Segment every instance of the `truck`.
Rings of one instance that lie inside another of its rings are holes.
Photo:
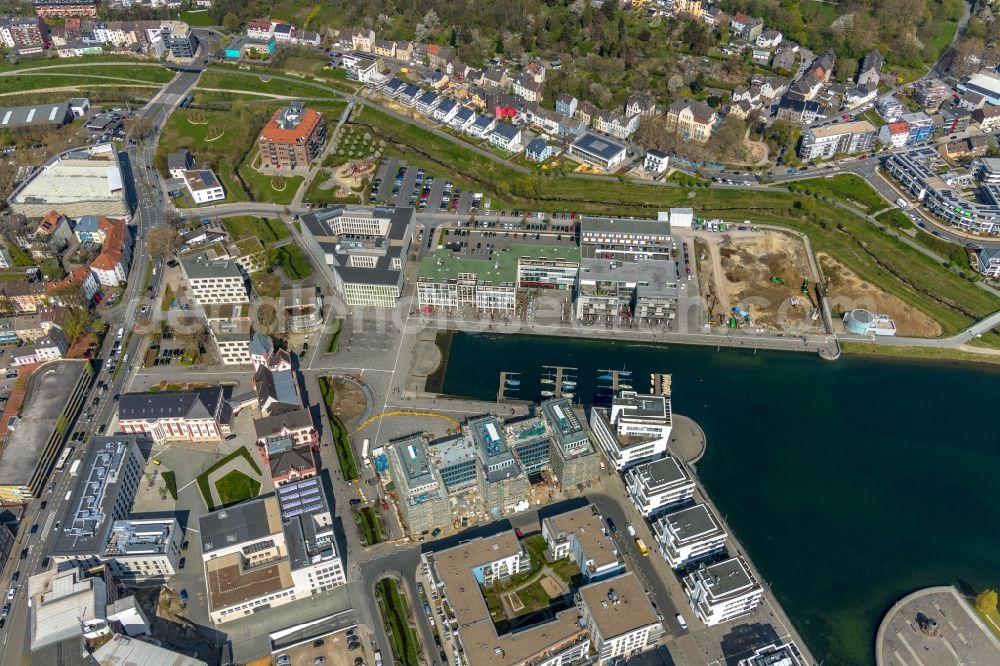
[[[906,200],[902,198],[898,198],[896,201],[897,206],[901,209],[904,209],[908,208],[908,203]]]
[[[79,459],[74,461],[70,467],[69,472],[71,476],[77,476],[81,462]]]
[[[636,538],[635,541],[637,547],[642,556],[648,556],[649,551],[644,541],[640,538]]]
[[[369,455],[370,439],[365,438],[363,442],[362,458],[364,466],[366,469],[371,467]]]

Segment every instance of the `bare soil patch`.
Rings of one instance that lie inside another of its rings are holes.
[[[896,325],[898,335],[918,337],[936,337],[941,335],[942,330],[939,324],[930,317],[909,305],[896,296],[885,292],[861,279],[845,266],[824,253],[818,253],[817,258],[824,274],[830,281],[828,294],[834,318],[842,321],[843,314],[854,308],[863,308],[879,314],[885,314],[892,318]]]
[[[337,378],[333,380],[334,395],[333,412],[346,424],[361,417],[365,411],[366,402],[363,393],[354,385]]]

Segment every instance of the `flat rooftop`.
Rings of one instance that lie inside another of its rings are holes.
[[[669,235],[671,231],[670,223],[664,220],[654,219],[582,216],[580,220],[581,237],[585,243],[587,234],[607,235],[616,234],[626,234],[633,235],[640,234]]]
[[[88,362],[84,360],[63,360],[47,362],[35,369],[28,381],[17,428],[9,436],[0,456],[0,486],[28,485],[35,470],[43,456],[45,447],[52,435],[59,419],[87,369]]]
[[[682,543],[703,538],[707,536],[725,533],[718,521],[706,504],[698,504],[691,507],[665,515],[661,520],[664,524],[669,526],[678,543]]]
[[[472,569],[521,552],[520,545],[512,530],[489,537],[478,538],[434,554],[435,567],[445,587],[445,593],[459,625],[467,656],[473,665],[507,666],[521,663],[552,646],[564,644],[584,632],[577,621],[578,611],[574,607],[560,613],[554,619],[514,633],[498,635],[478,582],[472,573]]]
[[[121,635],[115,635],[112,639],[105,643],[93,653],[94,660],[103,666],[207,666],[206,662],[144,641],[138,638],[132,638]]]
[[[203,552],[206,554],[238,544],[243,544],[261,540],[269,536],[278,534],[282,531],[280,510],[277,499],[273,496],[268,496],[209,513],[199,517],[199,523]]]
[[[653,489],[689,481],[688,475],[681,467],[675,458],[669,456],[634,468],[634,472],[639,475],[645,484]]]
[[[700,568],[690,575],[697,580],[701,580],[713,599],[717,600],[730,596],[744,593],[757,586],[757,582],[750,572],[742,558],[732,558],[723,562]]]
[[[237,262],[226,259],[213,259],[203,252],[184,256],[180,260],[184,273],[188,279],[243,278]]]
[[[559,446],[564,449],[580,447],[584,441],[588,439],[587,431],[583,426],[581,420],[568,399],[564,398],[557,398],[545,401],[541,405],[541,410]]]
[[[645,589],[633,573],[626,573],[619,576],[582,587],[579,592],[595,625],[603,638],[608,640],[659,622],[658,617],[646,595]]]
[[[437,483],[426,450],[426,444],[421,436],[392,442],[390,446],[400,465],[404,469],[406,477],[403,481],[407,489],[419,488]]]
[[[242,554],[235,552],[227,555],[206,561],[206,582],[213,609],[227,608],[240,603],[268,595],[281,590],[290,588],[293,584],[288,559],[283,559],[244,571],[241,566]]]
[[[593,506],[586,506],[575,510],[546,518],[554,532],[567,536],[571,534],[580,542],[581,550],[586,558],[593,561],[594,565],[599,568],[619,561],[619,554],[612,541],[606,533],[604,522]],[[581,562],[581,568],[586,564]]]
[[[58,156],[41,168],[32,179],[14,194],[13,201],[21,204],[48,203],[57,208],[62,204],[72,204],[81,201],[118,201],[124,197],[122,176],[113,147],[109,144],[102,144],[89,150],[78,150]]]
[[[511,244],[506,251],[495,251],[491,258],[486,254],[472,254],[466,251],[460,252],[444,247],[425,256],[420,265],[419,278],[433,281],[442,281],[456,279],[462,274],[475,274],[479,282],[489,282],[495,285],[507,284],[514,285],[517,279],[518,260],[522,258],[534,260],[543,259],[580,262],[580,252],[578,248],[561,247],[545,244]]]

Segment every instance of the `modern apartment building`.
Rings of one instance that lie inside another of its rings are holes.
[[[783,643],[776,642],[762,647],[756,648],[751,656],[741,659],[736,666],[808,666],[809,662],[802,654],[794,640]]]
[[[665,453],[672,425],[671,403],[668,397],[656,395],[641,395],[634,391],[622,391],[613,400],[610,409],[592,408],[590,423],[593,435],[615,469],[623,470],[643,462],[658,459]]]
[[[742,558],[732,558],[713,565],[700,567],[683,578],[682,584],[691,606],[698,618],[708,626],[717,625],[750,613],[757,607],[763,597],[763,589],[752,574]]]
[[[807,128],[803,133],[799,147],[799,157],[804,160],[827,159],[839,154],[852,154],[870,150],[874,147],[878,132],[874,125],[868,121],[857,121],[814,128]]]
[[[199,305],[238,304],[249,303],[249,297],[245,283],[245,278],[237,263],[229,259],[214,259],[209,257],[207,253],[198,253],[181,257],[180,262],[183,274],[191,295]]]
[[[625,571],[625,562],[614,541],[607,532],[604,520],[593,504],[575,510],[547,517],[542,519],[542,535],[546,542],[548,552],[553,561],[568,557],[579,566],[584,582],[587,583],[610,577]]]
[[[575,312],[577,319],[598,323],[631,320],[656,325],[669,324],[676,316],[678,297],[678,270],[674,261],[652,260],[622,261],[590,258],[581,260],[577,290]]]
[[[652,516],[672,507],[676,507],[687,503],[693,495],[695,484],[687,472],[674,457],[667,456],[657,460],[632,467],[625,474],[625,483],[631,500],[638,510],[646,516]]]
[[[612,664],[621,659],[627,659],[651,648],[662,633],[663,629],[642,585],[633,573],[626,573],[584,586],[578,590],[579,605],[582,615],[581,623],[586,623],[593,647],[597,651],[598,664]]]
[[[675,569],[686,567],[705,558],[721,553],[724,549],[728,536],[718,519],[706,504],[697,504],[690,507],[669,513],[658,518],[652,522],[651,527],[661,554],[670,566]]]
[[[126,582],[137,581],[164,580],[177,573],[183,538],[183,532],[176,518],[135,518],[118,520],[113,523],[100,559],[106,563],[115,577]]]
[[[582,257],[627,262],[647,259],[652,260],[671,260],[671,226],[669,220],[653,219],[619,218],[583,216],[580,220],[580,241]]]
[[[393,481],[396,489],[397,502],[407,530],[412,536],[448,525],[451,519],[451,501],[440,471],[428,456],[428,442],[423,436],[390,442],[386,449]]]
[[[194,57],[198,49],[199,39],[187,23],[172,20],[162,22],[160,26],[162,40],[173,58],[186,59]]]
[[[415,221],[414,208],[392,208],[352,209],[337,207],[314,212],[302,217],[302,237],[309,250],[316,256],[322,258],[332,274],[335,286],[348,305],[382,307],[394,307],[402,293],[404,272]]]
[[[307,169],[311,163],[319,154],[326,139],[326,129],[323,114],[313,109],[307,109],[304,104],[296,102],[283,109],[276,111],[271,120],[265,125],[257,140],[260,151],[262,166],[278,169]]]

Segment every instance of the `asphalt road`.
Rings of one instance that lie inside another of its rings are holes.
[[[97,380],[86,395],[80,415],[70,433],[102,434],[102,427],[111,422],[117,404],[112,397],[122,391],[133,368],[141,336],[135,335],[118,355],[112,355],[111,350],[117,340],[116,330],[124,328],[123,342],[135,323],[138,310],[147,302],[144,279],[150,257],[146,249],[145,237],[150,229],[164,220],[163,192],[153,175],[152,164],[156,136],[175,105],[183,98],[198,79],[198,73],[179,73],[138,114],[153,119],[153,131],[148,139],[120,154],[124,182],[131,185],[134,207],[135,245],[127,284],[119,303],[105,314],[110,330],[95,361]],[[9,617],[0,637],[0,666],[20,666],[23,655],[30,651],[26,590],[28,578],[44,570],[41,565],[54,529],[54,520],[61,514],[66,495],[75,479],[68,474],[69,462],[64,470],[53,474],[51,484],[42,497],[29,503],[15,543],[15,558],[25,545],[31,545],[30,555],[23,561],[12,559],[4,572],[3,582],[8,584],[15,570],[21,571]],[[121,366],[116,379],[110,369],[110,358],[115,358]],[[157,270],[153,278],[154,291],[158,286],[162,271]],[[80,457],[83,447],[78,443],[69,443],[76,448],[73,457]],[[40,527],[37,534],[30,534],[31,526],[37,523]],[[110,387],[104,392],[98,386],[106,381]],[[91,410],[95,413],[89,421],[84,415]],[[126,355],[133,363],[124,362]],[[41,510],[42,500],[48,504]]]

